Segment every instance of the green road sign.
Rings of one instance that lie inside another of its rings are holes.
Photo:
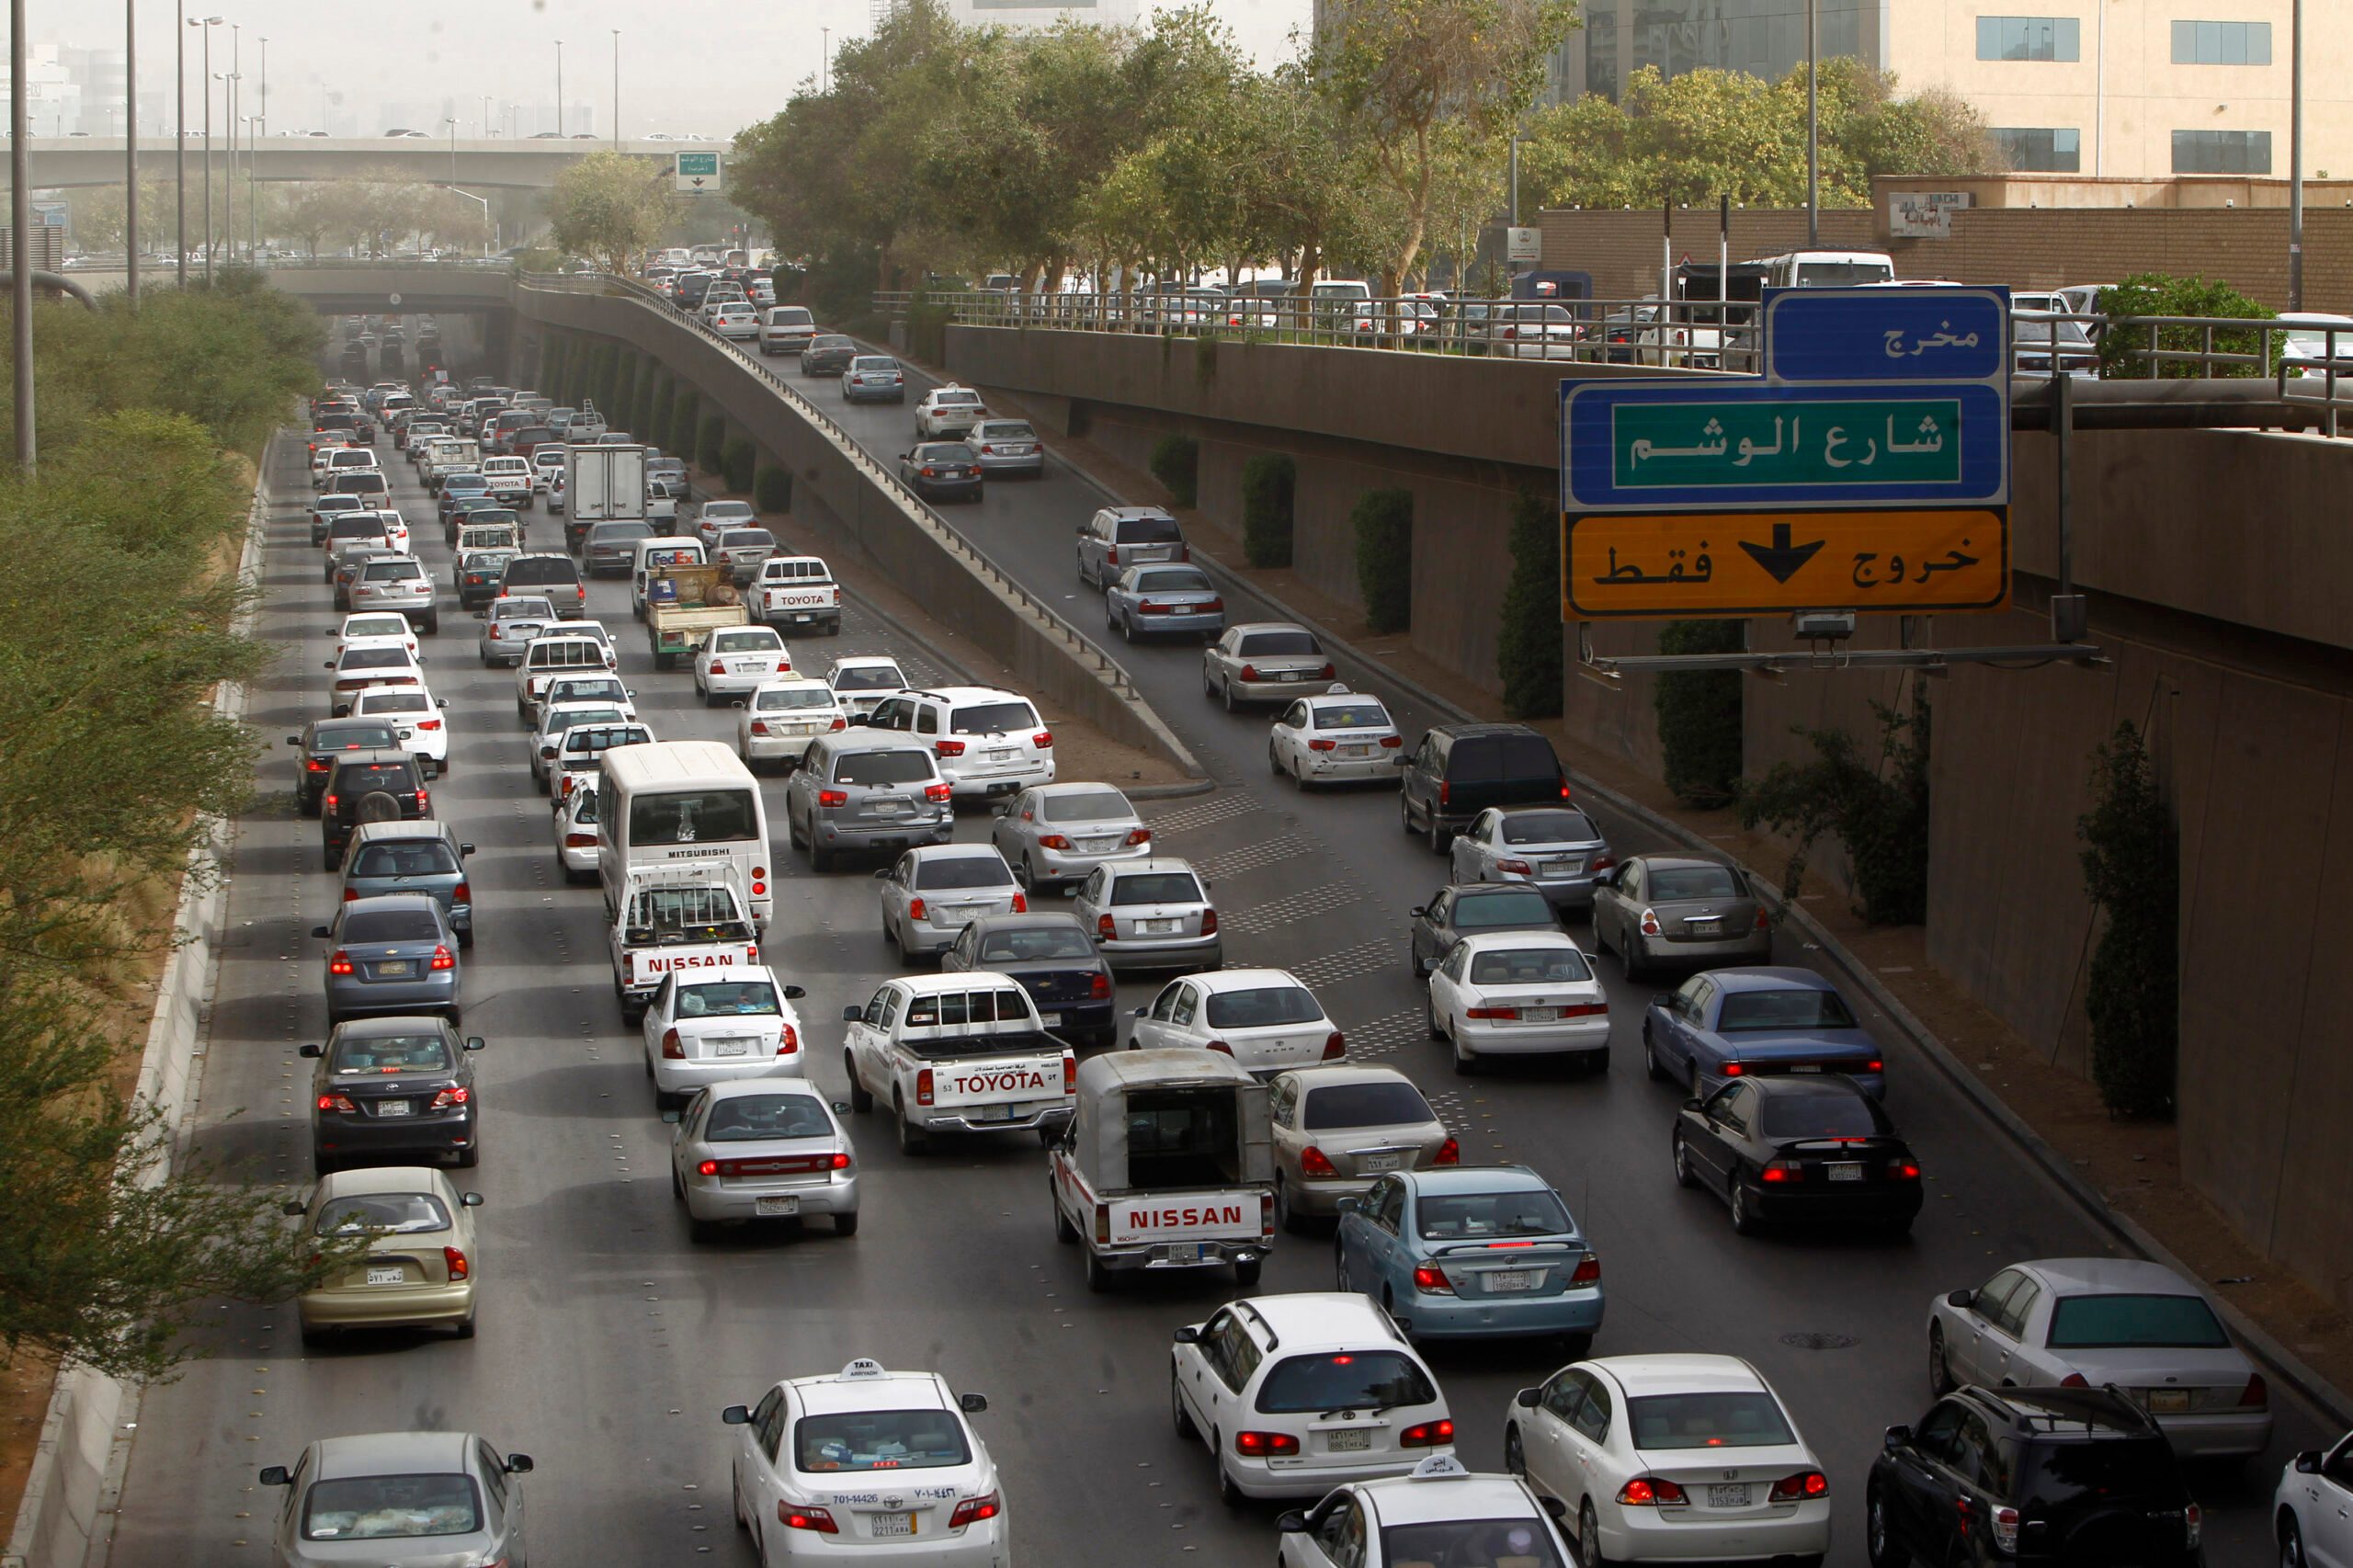
[[[677,173],[683,176],[716,176],[719,165],[719,154],[714,152],[700,153],[681,153],[676,154]]]
[[[1867,400],[1733,401],[1620,405],[1611,418],[1612,483],[1618,490],[1635,492],[1689,488],[1801,486],[1814,494],[1846,486],[1956,483],[1961,478],[1961,402],[1950,398],[1874,397]]]

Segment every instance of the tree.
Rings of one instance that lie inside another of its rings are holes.
[[[676,198],[664,185],[665,175],[656,162],[626,156],[610,149],[599,149],[560,173],[546,200],[555,244],[608,272],[624,273],[631,269],[638,256],[662,234],[672,217]]]
[[[2128,720],[2095,753],[2095,804],[2077,824],[2086,891],[2107,918],[2090,965],[2086,995],[2093,1076],[2110,1112],[2136,1116],[2168,1116],[2174,1106],[2178,1029],[2179,839],[2161,795],[2144,740]]]
[[[1515,499],[1509,540],[1512,566],[1502,602],[1496,662],[1506,711],[1518,718],[1551,717],[1562,712],[1564,686],[1564,628],[1562,604],[1560,555],[1562,521],[1556,505],[1533,490],[1523,489]]]

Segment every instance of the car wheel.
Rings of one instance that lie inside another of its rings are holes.
[[[1507,1473],[1525,1478],[1527,1471],[1523,1442],[1518,1427],[1514,1425],[1506,1429],[1504,1463]]]
[[[902,944],[894,925],[886,913],[882,921],[882,937],[886,945],[898,949]]]
[[[325,870],[332,872],[339,869],[341,857],[340,852],[335,848],[329,847],[323,852],[323,866]]]
[[[470,1145],[458,1153],[455,1159],[456,1167],[462,1169],[472,1169],[479,1167],[481,1149],[478,1142]]]
[[[1455,1075],[1467,1077],[1476,1075],[1481,1067],[1475,1052],[1464,1045],[1458,1035],[1452,1037],[1452,1063]]]
[[[1579,1568],[1610,1568],[1601,1550],[1597,1524],[1592,1504],[1588,1501],[1580,1506],[1576,1553]]]
[[[1730,1188],[1730,1216],[1733,1228],[1737,1234],[1747,1235],[1755,1234],[1761,1227],[1761,1222],[1751,1209],[1745,1187],[1735,1172]]]
[[[811,869],[813,872],[822,873],[830,871],[834,866],[835,855],[833,850],[816,842],[813,825],[809,835],[808,844]]]
[[[1912,1557],[1893,1533],[1888,1506],[1881,1489],[1875,1485],[1870,1489],[1867,1506],[1865,1548],[1871,1568],[1907,1568]],[[2283,1542],[2283,1566],[2288,1562]]]
[[[833,1217],[834,1233],[837,1236],[847,1237],[856,1235],[858,1226],[858,1215],[855,1210],[836,1213]]]
[[[1401,827],[1404,834],[1408,836],[1415,835],[1416,831],[1412,815],[1410,798],[1401,790],[1399,810]]]
[[[1054,1222],[1054,1232],[1057,1242],[1063,1244],[1074,1244],[1079,1239],[1077,1229],[1070,1221],[1060,1201],[1053,1175],[1049,1171],[1049,1197]]]
[[[1352,1293],[1355,1289],[1350,1279],[1347,1253],[1344,1244],[1336,1237],[1334,1248],[1335,1290],[1341,1293]]]
[[[1017,875],[1020,884],[1026,892],[1034,893],[1039,891],[1039,882],[1030,857],[1025,851],[1017,867]]]
[[[1119,629],[1124,641],[1131,644],[1134,643],[1136,633],[1132,619],[1122,617],[1119,624]]]
[[[1170,1382],[1172,1422],[1176,1435],[1182,1439],[1196,1440],[1199,1437],[1198,1428],[1183,1402],[1176,1373],[1172,1368]]]
[[[301,1342],[308,1348],[323,1348],[331,1343],[332,1334],[328,1329],[303,1324],[300,1331]]]
[[[1086,1287],[1090,1292],[1099,1294],[1109,1291],[1112,1285],[1111,1271],[1107,1267],[1099,1256],[1090,1249],[1086,1255],[1085,1267]]]
[[[1235,1263],[1235,1279],[1237,1284],[1245,1289],[1254,1288],[1259,1283],[1263,1269],[1263,1257]]]
[[[423,631],[429,635],[437,635],[438,631],[438,619],[437,613],[426,617],[423,623]]]
[[[1630,981],[1644,978],[1651,972],[1651,966],[1641,932],[1634,930],[1628,930],[1622,934],[1620,943],[1622,971],[1625,978]]]
[[[1212,1449],[1220,1456],[1217,1460],[1217,1488],[1220,1501],[1232,1510],[1244,1506],[1246,1499],[1226,1469],[1222,1457],[1222,1445],[1219,1435],[1212,1433]]]
[[[690,1242],[697,1244],[708,1244],[720,1238],[721,1227],[717,1222],[695,1218],[690,1213],[688,1221],[688,1235]]]
[[[455,1337],[461,1340],[471,1340],[476,1337],[476,1314],[471,1311],[455,1327]]]
[[[1235,699],[1231,679],[1222,683],[1221,695],[1222,705],[1226,712],[1233,713],[1237,711]]]
[[[1668,1074],[1657,1057],[1654,1040],[1646,1022],[1643,1035],[1643,1048],[1644,1066],[1648,1077],[1654,1081],[1666,1081]]]
[[[894,1096],[895,1131],[898,1146],[903,1153],[912,1156],[920,1156],[927,1153],[929,1148],[927,1132],[912,1122],[905,1112],[903,1098]]]
[[[1931,1324],[1928,1336],[1929,1381],[1933,1397],[1940,1397],[1952,1392],[1957,1385],[1949,1369],[1945,1338],[1940,1324]]]
[[[1672,1137],[1672,1165],[1677,1184],[1683,1187],[1692,1187],[1698,1184],[1691,1167],[1686,1142],[1679,1130]]]
[[[1289,1233],[1302,1233],[1306,1228],[1302,1218],[1291,1208],[1287,1184],[1279,1173],[1275,1178],[1273,1199],[1275,1218],[1279,1228]]]
[[[1442,828],[1433,810],[1429,816],[1427,827],[1428,847],[1433,854],[1446,854],[1450,846],[1451,835]]]
[[[1428,996],[1426,1005],[1426,1027],[1428,1039],[1435,1040],[1443,1040],[1447,1039],[1446,1031],[1437,1014],[1434,994]]]
[[[843,1058],[844,1069],[849,1084],[849,1102],[853,1111],[861,1114],[871,1113],[874,1105],[872,1094],[864,1085],[857,1072],[851,1053],[845,1049]]]
[[[1282,776],[1285,771],[1271,743],[1267,754],[1270,774],[1279,777]]]
[[[787,820],[789,846],[793,848],[806,848],[806,842],[801,831],[799,824],[788,808]]]

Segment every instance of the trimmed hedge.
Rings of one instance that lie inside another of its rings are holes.
[[[723,444],[721,468],[726,487],[732,493],[748,493],[752,487],[757,465],[756,450],[749,437],[740,435],[728,437]]]
[[[662,444],[670,454],[690,460],[694,451],[699,406],[699,393],[691,388],[681,388],[676,394],[673,415]]]
[[[1150,472],[1165,486],[1176,506],[1188,508],[1196,506],[1199,456],[1199,444],[1195,438],[1176,432],[1162,436],[1153,449],[1149,460]]]
[[[1289,567],[1293,560],[1296,463],[1288,454],[1258,453],[1245,460],[1241,477],[1244,546],[1246,562],[1254,567]]]
[[[1403,631],[1410,625],[1413,559],[1412,538],[1414,504],[1412,492],[1402,487],[1369,491],[1360,495],[1351,511],[1358,583],[1370,628],[1378,633]]]
[[[1522,719],[1556,716],[1563,711],[1564,641],[1560,579],[1560,517],[1552,504],[1533,491],[1522,489],[1515,500],[1509,542],[1513,566],[1504,594],[1496,658],[1506,712]]]
[[[1735,799],[1744,755],[1743,682],[1738,670],[1668,672],[1660,676],[1654,691],[1654,703],[1664,756],[1665,782],[1679,801],[1697,807],[1714,809]],[[1744,622],[1733,619],[1673,621],[1661,630],[1659,653],[1674,654],[1740,652],[1745,646]]]
[[[2113,1115],[2170,1118],[2175,1108],[2178,1028],[2179,837],[2161,796],[2143,736],[2128,720],[2094,754],[2094,804],[2077,824],[2086,891],[2107,918],[2087,972],[2086,1008],[2091,1028],[2091,1072],[2104,1103]]]
[[[698,426],[694,447],[696,465],[707,474],[720,475],[723,469],[726,437],[726,426],[723,415],[714,412],[701,416]]]
[[[793,476],[790,469],[763,463],[757,468],[752,487],[755,508],[763,514],[790,513],[792,502]]]

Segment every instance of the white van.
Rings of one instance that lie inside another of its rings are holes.
[[[1767,270],[1762,283],[1768,287],[1852,287],[1894,282],[1894,267],[1888,254],[1850,251],[1809,250],[1788,253],[1746,265],[1762,265]]]
[[[639,540],[632,548],[631,586],[633,615],[642,619],[645,612],[647,578],[650,569],[685,564],[708,564],[709,553],[699,540],[682,536],[666,536]]]
[[[714,742],[656,742],[613,748],[603,755],[600,767],[597,860],[608,919],[616,918],[631,872],[654,868],[680,869],[709,864],[714,883],[732,871],[749,893],[754,919],[765,926],[772,909],[768,834],[761,789],[744,762],[729,745]]]

